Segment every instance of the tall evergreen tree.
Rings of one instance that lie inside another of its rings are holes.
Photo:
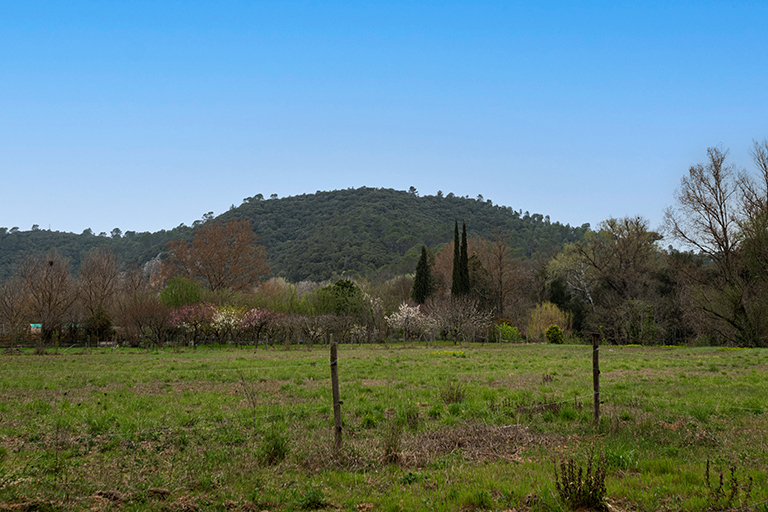
[[[458,222],[456,218],[455,222],[454,245],[454,251],[452,277],[451,294],[453,296],[457,296],[462,294],[460,263],[461,259],[460,254],[460,242],[458,226]]]
[[[466,225],[463,221],[462,239],[459,238],[458,223],[456,220],[455,229],[454,256],[451,295],[455,297],[468,294],[471,288],[470,283],[466,229]]]
[[[432,294],[434,289],[429,260],[426,247],[423,244],[421,256],[417,264],[416,269],[411,296],[416,303],[421,304],[425,303],[428,297]]]
[[[466,225],[463,220],[462,233],[462,238],[460,254],[460,266],[462,289],[462,294],[467,294],[471,291],[471,286],[469,274],[469,268],[468,247]]]

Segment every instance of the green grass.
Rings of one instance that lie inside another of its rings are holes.
[[[749,497],[741,491],[728,506],[766,507],[768,486],[764,461],[768,459],[767,383],[768,351],[756,349],[601,347],[601,420],[593,425],[591,347],[538,345],[444,346],[430,349],[398,346],[339,347],[339,368],[345,448],[334,454],[329,355],[322,347],[307,349],[212,350],[143,352],[129,349],[0,356],[0,509],[67,510],[309,510],[322,507],[340,510],[563,510],[554,485],[554,463],[568,456],[580,461],[594,448],[606,454],[608,501],[623,510],[709,510],[723,507],[723,497],[714,495],[705,482],[706,460],[711,460],[712,479],[735,468],[740,484],[753,481]],[[462,400],[449,400],[459,389]]]

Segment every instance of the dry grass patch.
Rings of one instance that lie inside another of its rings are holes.
[[[552,443],[548,437],[531,432],[527,427],[516,425],[493,426],[480,423],[473,422],[450,427],[444,426],[434,430],[415,435],[403,437],[402,465],[417,467],[423,467],[447,455],[458,454],[467,461],[477,463],[505,460],[518,462],[522,460],[521,454],[527,447]]]

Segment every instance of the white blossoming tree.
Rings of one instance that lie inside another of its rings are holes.
[[[410,338],[414,334],[420,333],[424,326],[424,321],[425,317],[417,306],[411,306],[404,302],[399,307],[398,311],[389,316],[385,317],[389,327],[394,330],[403,332],[403,341]]]

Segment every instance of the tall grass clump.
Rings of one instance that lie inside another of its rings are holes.
[[[560,471],[558,475],[558,465],[555,466],[555,487],[562,501],[572,509],[588,508],[598,510],[605,510],[606,487],[605,482],[608,464],[604,453],[596,458],[594,452],[590,450],[587,460],[586,471],[581,465],[577,465],[572,457],[562,458],[559,465]]]
[[[388,464],[397,463],[400,458],[402,433],[402,424],[395,419],[390,419],[384,428],[381,444],[382,454],[383,461]]]
[[[447,380],[445,384],[440,389],[439,393],[442,400],[446,405],[461,403],[466,399],[467,395],[466,385],[462,382]]]
[[[263,436],[260,443],[257,454],[259,459],[264,466],[270,466],[280,464],[286,457],[290,450],[288,439],[284,432],[276,426],[272,426]]]

